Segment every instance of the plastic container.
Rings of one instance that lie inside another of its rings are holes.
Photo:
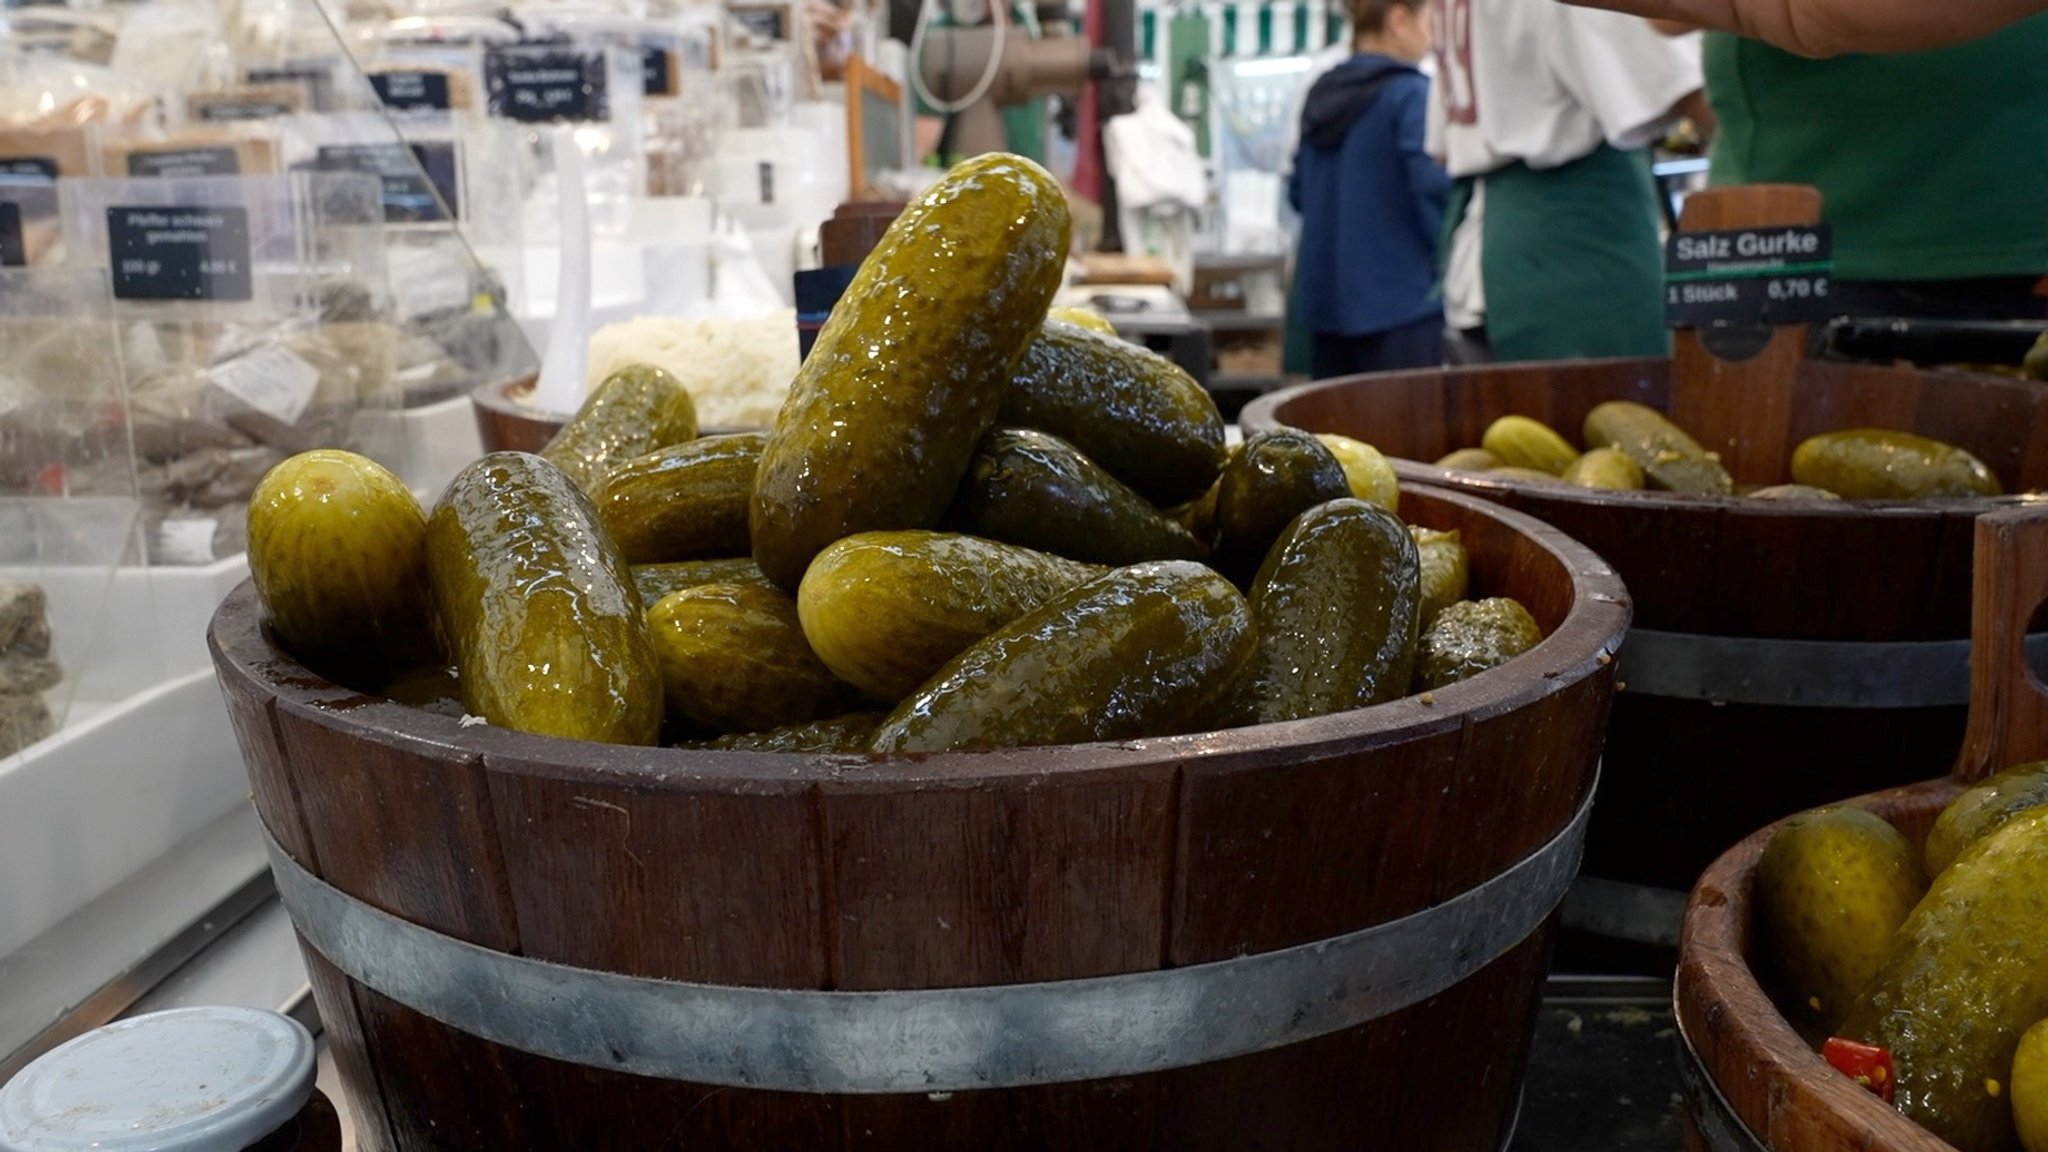
[[[312,1036],[293,1020],[275,1013],[240,1007],[200,1007],[152,1013],[111,1024],[66,1043],[38,1059],[0,1089],[0,1152],[319,1152],[341,1152],[341,1126],[332,1104],[315,1088],[316,1048]]]

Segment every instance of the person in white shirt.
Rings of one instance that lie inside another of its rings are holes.
[[[1846,53],[1887,53],[1931,50],[1980,38],[2048,10],[2048,0],[1571,0],[1635,15],[1674,21],[1760,39],[1796,54],[1817,57]]]
[[[1670,341],[1663,320],[1660,220],[1646,148],[1684,114],[1710,124],[1703,99],[1699,46],[1696,38],[1667,38],[1636,17],[1531,0],[1445,0],[1440,4],[1428,145],[1458,182],[1447,226],[1445,304],[1454,326],[1469,329],[1483,317],[1483,338],[1497,360],[1667,355]]]

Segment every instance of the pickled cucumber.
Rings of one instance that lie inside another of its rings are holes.
[[[758,732],[730,734],[705,742],[702,746],[708,749],[769,752],[826,754],[860,754],[866,752],[875,731],[886,715],[878,712],[859,712],[802,724],[789,725]]]
[[[813,562],[797,594],[799,617],[811,648],[834,673],[879,701],[898,702],[976,641],[1074,587],[1102,574],[1102,567],[976,537],[920,531],[857,534],[832,545]]]
[[[1350,495],[1349,481],[1335,457],[1312,435],[1289,428],[1253,434],[1231,459],[1219,482],[1215,514],[1216,554],[1219,567],[1248,586],[1275,541],[1297,515],[1317,505]]]
[[[1217,478],[1224,458],[1225,424],[1210,394],[1169,359],[1111,336],[1050,320],[1027,347],[1000,410],[1003,425],[1038,429],[1064,439],[1157,506],[1170,506],[1198,497]]]
[[[795,590],[812,558],[835,541],[863,530],[930,528],[944,515],[980,438],[994,422],[1024,347],[1037,333],[1065,266],[1070,225],[1063,191],[1040,166],[1009,154],[987,154],[959,164],[900,215],[859,270],[805,360],[769,435],[753,493],[750,518],[753,553],[762,570],[784,589]]]
[[[1559,486],[1568,483],[1559,475],[1522,467],[1503,465],[1490,470],[1485,474],[1487,478]]]
[[[1559,477],[1578,459],[1580,453],[1557,432],[1541,422],[1523,416],[1505,416],[1497,419],[1487,428],[1482,438],[1482,448],[1496,457],[1507,467],[1525,468]]]
[[[1562,478],[1567,482],[1582,487],[1609,490],[1639,490],[1644,487],[1645,477],[1643,471],[1632,458],[1615,448],[1598,448],[1584,454],[1564,471]]]
[[[987,435],[977,451],[948,518],[949,525],[963,532],[1088,562],[1121,565],[1157,559],[1195,559],[1203,552],[1193,535],[1060,438],[1033,430],[998,428]]]
[[[1865,809],[1827,806],[1789,818],[1772,836],[1758,864],[1754,891],[1760,954],[1767,979],[1777,989],[1788,1016],[1819,1038],[1827,1036],[1868,986],[1889,949],[1892,938],[1923,894],[1924,883],[1910,843],[1892,826]]]
[[[1437,461],[1436,466],[1448,469],[1470,471],[1488,471],[1502,466],[1505,462],[1491,452],[1483,448],[1466,448],[1451,452]]]
[[[754,732],[844,714],[856,695],[814,655],[804,637],[794,601],[778,589],[737,583],[704,585],[669,594],[648,610],[648,624],[660,665],[667,711],[676,723],[723,732]]]
[[[2029,1028],[2022,1036],[2013,1059],[2010,1096],[2017,1135],[2024,1152],[2048,1152],[2048,1021],[2042,1021]]]
[[[2048,927],[2048,809],[2020,814],[1966,851],[1938,878],[1895,936],[1892,949],[1840,1030],[1842,1036],[1890,1048],[1897,1071],[1895,1103],[1904,1114],[1963,1152],[2006,1152],[2017,1147],[2012,1110],[2003,1093],[2021,1034],[2048,1014],[2048,956],[2040,946]]]
[[[1825,489],[1802,484],[1786,484],[1760,488],[1748,493],[1749,498],[1755,499],[1787,501],[1802,500],[1837,501],[1843,499],[1838,495]]]
[[[1908,433],[1879,429],[1857,429],[1817,435],[1801,443],[1794,452],[1791,471],[1794,482],[1824,488],[1850,499],[1909,499],[1993,496],[2003,493],[1998,479],[1983,462],[1959,447]]]
[[[644,605],[652,605],[671,592],[712,583],[743,583],[773,586],[750,557],[739,556],[632,566],[632,579]]]
[[[1346,475],[1353,496],[1398,515],[1400,494],[1398,476],[1384,455],[1371,445],[1342,435],[1321,433],[1315,436],[1336,458]]]
[[[594,501],[604,525],[628,561],[634,565],[741,555],[749,549],[749,501],[766,436],[756,433],[707,437],[675,444],[619,464],[601,484]]]
[[[426,580],[426,515],[401,479],[368,458],[341,450],[316,450],[291,457],[269,470],[252,494],[248,511],[248,564],[269,624],[284,647],[313,669],[340,681],[372,687],[406,669],[439,661]]]
[[[2038,761],[2006,768],[1964,792],[1946,807],[1927,836],[1924,852],[1927,875],[1938,876],[1972,845],[2023,811],[2048,805],[2048,761]]]
[[[1589,449],[1613,447],[1628,455],[1644,472],[1649,488],[1690,494],[1729,495],[1734,491],[1733,481],[1717,457],[1703,448],[1698,442],[1656,410],[1635,402],[1611,401],[1598,405],[1588,413],[1583,426],[1584,441]]]
[[[660,671],[628,567],[603,529],[590,502],[566,474],[539,456],[505,452],[486,455],[457,474],[427,519],[427,568],[435,603],[453,650],[466,708],[494,725],[548,735],[625,744],[653,744],[659,736],[663,711]]]
[[[1439,531],[1413,526],[1410,530],[1418,550],[1421,594],[1420,625],[1425,629],[1445,608],[1466,598],[1469,585],[1469,556],[1458,531]]]
[[[1117,336],[1116,328],[1105,316],[1091,308],[1075,306],[1056,306],[1049,309],[1047,315],[1048,320],[1066,323],[1111,336]]]
[[[633,365],[619,370],[595,388],[580,408],[539,453],[567,474],[586,495],[594,496],[611,469],[624,461],[698,436],[698,422],[693,400],[681,384],[663,370],[650,365]]]
[[[1417,691],[1441,688],[1494,668],[1534,647],[1543,638],[1539,625],[1520,603],[1507,597],[1455,603],[1441,611],[1424,631],[1418,645],[1414,686]]]
[[[1271,550],[1254,583],[1249,601],[1258,636],[1251,674],[1258,723],[1293,720],[1377,704],[1406,694],[1412,677],[1417,643],[1421,588],[1418,548],[1408,529],[1391,513],[1353,497],[1317,505],[1297,517]]]
[[[890,714],[875,734],[871,749],[882,754],[1033,746],[1170,735],[1212,724],[1220,705],[1231,697],[1256,646],[1251,612],[1237,589],[1211,569],[1190,561],[1163,561],[1121,568],[1061,595],[968,648]]]

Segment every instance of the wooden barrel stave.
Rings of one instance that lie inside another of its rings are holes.
[[[565,964],[668,979],[792,988],[917,988],[1048,980],[1148,970],[1312,942],[1422,909],[1497,873],[1558,833],[1590,789],[1612,669],[1594,659],[1618,640],[1626,597],[1594,559],[1558,562],[1554,533],[1519,540],[1480,505],[1418,494],[1432,524],[1461,528],[1475,548],[1484,587],[1517,592],[1555,634],[1509,671],[1380,710],[1372,725],[1341,717],[1298,722],[1301,747],[1222,734],[1124,746],[989,754],[950,774],[894,763],[734,754],[710,758],[547,741],[434,717],[320,682],[288,662],[220,658],[222,678],[249,760],[259,812],[285,852],[319,877],[393,915],[486,948]],[[1511,1108],[1550,935],[1547,927],[1430,1002],[1312,1041],[1192,1068],[1088,1083],[918,1096],[827,1097],[661,1081],[552,1061],[463,1035],[347,979],[314,954],[315,987],[371,1148],[734,1147],[924,1147],[934,1126],[993,1148],[1354,1147],[1359,1133],[1428,1119],[1385,1148],[1492,1149]],[[240,656],[265,648],[244,588],[226,611],[215,644]],[[1219,1093],[1256,1090],[1299,1103],[1281,1108]],[[1349,1095],[1338,1105],[1305,1093],[1325,1081]]]

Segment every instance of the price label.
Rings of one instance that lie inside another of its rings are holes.
[[[10,182],[24,181],[53,182],[59,178],[59,169],[55,160],[47,157],[27,156],[0,157],[0,177]]]
[[[0,200],[0,267],[25,267],[27,263],[26,244],[20,203]]]
[[[286,424],[295,424],[310,404],[319,382],[319,372],[315,367],[283,346],[272,343],[215,366],[210,371],[210,384],[235,399]]]
[[[321,145],[311,166],[317,171],[366,173],[380,178],[385,221],[392,224],[433,222],[446,219],[441,204],[459,218],[456,144],[450,141],[401,144]]]
[[[298,109],[290,101],[250,98],[252,99],[208,101],[197,108],[198,117],[201,121],[218,123],[268,120],[293,115]]]
[[[126,163],[129,176],[147,178],[156,177],[169,178],[232,175],[240,175],[239,160],[235,147],[231,146],[155,151],[129,152]]]
[[[643,78],[643,94],[647,96],[664,97],[677,94],[675,61],[676,53],[672,44],[660,43],[650,43],[643,48],[642,56]]]
[[[107,209],[109,256],[115,298],[134,301],[248,301],[254,297],[247,209],[239,207],[152,207],[111,207]]]
[[[486,57],[485,72],[488,111],[495,116],[527,123],[573,120],[598,121],[608,120],[606,57],[601,53],[571,51],[557,48],[507,47],[490,50]]]
[[[379,99],[389,110],[410,112],[449,111],[451,106],[449,77],[445,73],[424,71],[396,70],[371,75],[370,82]]]
[[[1825,225],[1780,228],[1676,233],[1667,242],[1665,284],[1668,326],[1677,328],[1797,326],[1827,319],[1834,313],[1830,293],[1833,267],[1831,229]]]

